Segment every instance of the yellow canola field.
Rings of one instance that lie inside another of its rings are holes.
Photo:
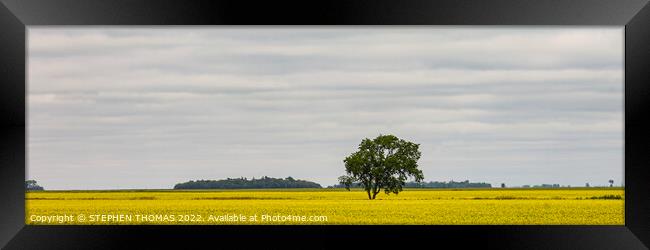
[[[26,223],[31,225],[90,224],[173,224],[212,224],[219,225],[250,224],[261,225],[284,224],[371,224],[376,225],[399,224],[454,225],[535,225],[563,224],[580,225],[624,225],[624,190],[615,188],[587,189],[568,189],[406,189],[398,195],[379,194],[376,200],[368,200],[363,190],[325,189],[210,190],[193,190],[189,191],[167,190],[123,191],[39,191],[26,193]]]

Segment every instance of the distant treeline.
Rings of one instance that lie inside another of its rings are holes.
[[[561,187],[560,184],[542,184],[540,185],[532,185],[534,186],[527,185],[523,185],[522,188],[559,188]],[[586,185],[586,187],[589,187],[589,185]],[[569,185],[568,187],[570,187]]]
[[[284,179],[280,178],[273,178],[265,176],[259,179],[235,178],[228,178],[224,180],[199,180],[176,184],[173,189],[248,189],[283,188],[321,188],[321,184],[303,180],[297,180],[291,177],[288,177]]]
[[[447,182],[430,181],[432,182],[408,182],[403,186],[409,188],[492,188],[491,184],[487,183],[472,183],[467,180],[460,182],[451,181]],[[343,188],[346,186],[339,184],[330,187],[339,188]],[[351,186],[356,188],[361,186],[357,183],[355,183]]]
[[[409,182],[403,187],[418,188],[418,187],[425,188],[492,188],[491,184],[481,182],[473,183],[466,180],[465,181],[459,182],[452,181],[446,182],[430,181],[432,182],[423,182],[419,183],[415,182]]]

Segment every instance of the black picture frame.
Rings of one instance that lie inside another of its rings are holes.
[[[302,0],[298,1],[226,0],[28,0],[0,0],[0,120],[2,135],[0,139],[0,246],[10,249],[106,249],[163,246],[178,246],[186,250],[192,244],[201,243],[217,247],[225,241],[245,248],[251,244],[275,244],[283,247],[352,248],[339,242],[344,239],[358,246],[383,244],[392,238],[405,247],[417,247],[415,241],[438,246],[450,244],[455,247],[555,249],[648,249],[650,241],[650,170],[650,133],[646,132],[650,125],[645,107],[650,106],[650,8],[647,0],[440,0],[436,1],[424,0],[391,1],[387,0]],[[31,226],[25,225],[24,190],[26,155],[26,27],[42,25],[560,25],[565,26],[588,25],[625,27],[625,148],[625,226],[620,226]],[[311,245],[296,245],[297,240]]]

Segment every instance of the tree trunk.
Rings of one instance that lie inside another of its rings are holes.
[[[374,198],[371,198],[371,191],[369,190],[367,190],[368,197],[370,200]]]

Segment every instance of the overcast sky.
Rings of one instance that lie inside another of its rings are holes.
[[[388,133],[419,144],[422,155],[419,164],[427,181],[466,180],[513,186],[526,184],[605,185],[610,178],[619,186],[623,179],[623,29],[602,27],[543,28],[523,27],[448,27],[250,28],[94,28],[29,27],[28,42],[28,177],[49,189],[171,188],[176,183],[198,179],[220,179],[230,177],[294,177],[332,186],[344,172],[343,158],[355,151],[361,139]]]

